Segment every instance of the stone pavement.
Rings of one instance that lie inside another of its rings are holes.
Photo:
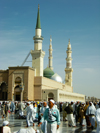
[[[57,133],[96,133],[96,129],[92,130],[91,132],[91,130],[87,130],[86,127],[82,128],[79,126],[78,126],[74,128],[72,127],[68,127],[68,122],[67,121],[65,122],[61,121],[60,127]],[[9,127],[11,128],[11,132],[14,133],[12,132],[17,131],[21,128],[25,128],[26,124],[26,120],[24,119],[16,119],[14,118],[14,114],[12,114],[8,117],[9,118],[5,120],[8,120],[10,122]],[[37,127],[37,123],[35,123],[35,125],[34,129],[39,129],[40,133],[41,133],[41,131],[40,127]],[[1,127],[4,119],[1,118],[1,115],[0,118],[0,125]]]

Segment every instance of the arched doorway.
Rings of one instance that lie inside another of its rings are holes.
[[[19,85],[17,85],[14,90],[14,100],[16,101],[20,101],[21,93]]]
[[[8,92],[7,88],[7,84],[4,82],[2,82],[0,86],[0,100],[7,100],[7,90]]]
[[[48,95],[48,101],[50,101],[50,99],[54,99],[54,94],[50,92]]]
[[[16,101],[20,101],[21,99],[21,93],[20,86],[22,81],[20,77],[18,77],[15,79],[15,83],[14,94],[14,100]]]

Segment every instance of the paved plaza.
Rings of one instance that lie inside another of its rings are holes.
[[[87,130],[86,127],[82,128],[80,126],[74,127],[76,128],[68,127],[68,122],[67,121],[65,122],[61,121],[60,127],[57,133],[96,133],[96,129],[95,129],[91,131],[92,130]],[[10,122],[9,126],[11,129],[11,131],[12,133],[19,130],[21,128],[25,128],[26,126],[26,120],[24,119],[15,119],[14,114],[10,114],[12,115],[9,115],[8,119],[5,120],[8,120]],[[37,122],[36,121],[34,129],[39,129],[40,133],[42,133],[40,127],[37,126]],[[0,118],[0,125],[1,127],[4,119],[1,118],[1,115]]]

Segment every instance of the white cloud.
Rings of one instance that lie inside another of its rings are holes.
[[[83,71],[90,73],[94,73],[95,71],[95,69],[91,68],[83,68]]]

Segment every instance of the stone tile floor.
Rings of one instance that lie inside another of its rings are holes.
[[[70,127],[68,127],[68,122],[67,121],[65,122],[61,121],[60,127],[57,133],[96,133],[96,129],[95,129],[91,131],[92,130],[87,130],[86,127],[82,128],[80,126],[74,127],[76,128]],[[16,119],[14,118],[14,114],[13,114],[9,115],[9,117],[5,120],[8,120],[10,122],[9,127],[11,128],[11,132],[14,133],[12,132],[17,131],[21,128],[25,128],[26,124],[26,120],[24,119]],[[35,123],[35,125],[34,129],[39,129],[40,133],[41,133],[41,131],[40,127],[37,127],[37,123]],[[1,127],[4,119],[1,118],[1,115],[0,118],[0,125]]]

